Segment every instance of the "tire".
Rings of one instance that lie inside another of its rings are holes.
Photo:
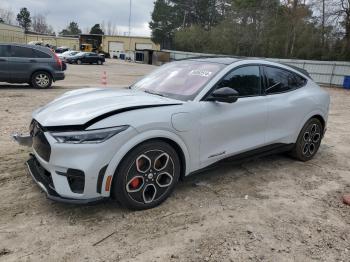
[[[31,86],[36,88],[43,89],[51,87],[52,83],[52,78],[50,74],[50,73],[43,71],[38,71],[33,74],[31,78]]]
[[[294,147],[290,153],[295,159],[305,162],[311,160],[315,156],[319,149],[322,140],[323,128],[322,123],[316,118],[312,118],[305,124],[301,131],[299,135],[296,143]]]
[[[98,60],[97,63],[98,65],[102,65],[103,64],[101,60]]]
[[[82,62],[79,58],[76,63],[79,65],[83,64],[82,63]]]
[[[143,210],[153,208],[159,205],[169,197],[173,190],[179,179],[181,170],[179,157],[175,150],[168,144],[162,141],[154,140],[139,145],[130,151],[124,158],[117,169],[113,179],[112,196],[123,206],[132,210]]]

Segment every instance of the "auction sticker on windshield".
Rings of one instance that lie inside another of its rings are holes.
[[[207,77],[211,77],[209,76],[213,73],[212,72],[204,70],[193,70],[189,72],[189,75],[196,76]]]

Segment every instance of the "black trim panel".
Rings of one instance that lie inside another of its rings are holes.
[[[233,164],[238,164],[259,158],[270,155],[275,154],[286,152],[292,150],[294,146],[294,144],[289,144],[277,143],[252,150],[242,153],[223,159],[219,160],[219,161],[214,163],[209,166],[193,172],[185,177],[195,174],[201,173],[206,171],[211,170],[219,166],[219,165],[228,164],[232,165]]]
[[[97,182],[97,193],[100,193],[101,195],[102,188],[102,184],[106,170],[107,170],[108,165],[107,165],[102,168],[101,169],[99,172]]]
[[[162,107],[169,106],[182,105],[182,103],[177,103],[179,104],[166,104],[152,105],[136,106],[128,107],[108,112],[92,119],[82,125],[76,125],[56,126],[47,126],[42,128],[46,131],[63,132],[78,131],[82,131],[87,129],[87,128],[100,121],[111,116],[118,114],[135,110],[151,108]]]

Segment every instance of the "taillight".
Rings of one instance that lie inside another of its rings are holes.
[[[54,53],[54,56],[57,64],[62,71],[62,62],[60,58],[58,57],[56,53]]]

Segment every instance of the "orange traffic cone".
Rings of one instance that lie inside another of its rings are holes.
[[[107,85],[107,76],[106,71],[104,71],[101,78],[101,84],[105,86]]]

